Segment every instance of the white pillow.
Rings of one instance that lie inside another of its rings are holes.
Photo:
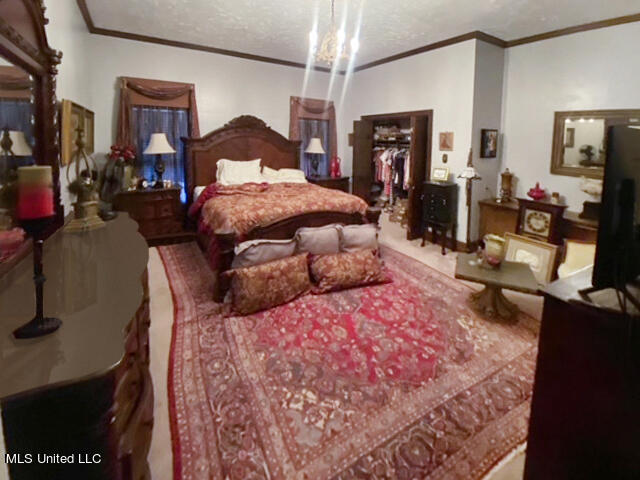
[[[197,186],[194,188],[193,197],[193,201],[195,202],[206,187],[207,186]]]
[[[260,166],[261,159],[256,159],[248,161],[236,161],[225,159],[219,159],[216,165],[217,169],[216,176],[217,182],[223,185],[234,185],[246,183],[262,183],[263,179]]]
[[[296,248],[296,240],[293,238],[286,240],[274,240],[262,239],[246,241],[241,243],[235,247],[234,251],[235,255],[232,264],[232,268],[238,268],[258,265],[283,258],[290,257],[294,255]]]
[[[263,166],[262,173],[263,180],[269,183],[307,183],[305,175],[303,171],[298,169],[283,168],[278,170],[265,166]]]
[[[297,252],[308,252],[314,255],[323,255],[339,253],[340,249],[340,236],[339,234],[340,224],[331,224],[321,227],[302,227],[297,230],[295,238],[297,242]]]

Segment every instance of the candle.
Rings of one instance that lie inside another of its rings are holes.
[[[51,166],[37,166],[26,166],[18,168],[18,198],[16,214],[17,218],[23,220],[35,219],[54,216],[54,208],[52,182],[52,173]]]

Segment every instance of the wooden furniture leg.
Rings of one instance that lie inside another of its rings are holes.
[[[454,222],[452,226],[452,251],[455,252],[457,251],[457,224]]]
[[[504,320],[510,320],[518,313],[519,309],[516,305],[507,299],[502,292],[501,288],[488,285],[482,291],[478,292],[472,293],[470,298],[474,308],[480,312],[492,317],[496,316]]]
[[[447,227],[442,225],[441,229],[441,233],[442,237],[441,242],[441,251],[442,255],[446,255],[446,243],[447,235],[446,237],[447,231]]]

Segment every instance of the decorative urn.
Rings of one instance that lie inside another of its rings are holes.
[[[546,196],[546,191],[539,186],[539,182],[536,182],[535,187],[531,188],[527,193],[528,196],[537,201],[544,199]]]
[[[492,267],[496,268],[499,267],[504,257],[504,253],[505,239],[499,236],[492,234],[488,234],[483,237],[485,247],[484,248],[484,259],[485,263]]]

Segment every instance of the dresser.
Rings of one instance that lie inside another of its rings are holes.
[[[192,237],[191,232],[185,232],[183,227],[184,217],[184,209],[180,199],[180,188],[172,188],[131,190],[118,193],[114,199],[113,206],[114,210],[125,211],[138,223],[140,232],[151,246],[182,241]]]
[[[339,190],[344,192],[349,193],[350,189],[350,180],[347,176],[332,178],[334,177],[307,177],[307,182],[315,184],[327,188]]]
[[[452,233],[450,243],[452,250],[456,250],[457,215],[458,201],[458,188],[456,183],[434,182],[428,181],[423,183],[422,200],[423,204],[422,213],[422,229],[423,235],[422,246],[424,246],[431,229],[431,239],[436,244],[439,236],[441,243],[443,256],[446,252],[447,233],[450,229]]]
[[[505,232],[510,232],[514,233],[518,230],[519,214],[519,204],[515,202],[500,203],[493,199],[485,199],[478,202],[480,210],[479,229],[479,235],[481,239],[486,234],[491,233],[503,236]],[[577,240],[595,243],[597,239],[598,221],[580,218],[578,213],[569,210],[565,210],[560,223],[560,230],[562,238]]]
[[[544,303],[532,400],[524,478],[528,480],[549,479],[640,479],[640,456],[637,451],[640,440],[640,337],[637,327],[640,320],[637,313],[633,319],[620,314],[614,290],[603,291],[597,294],[597,301],[608,308],[600,308],[580,301],[579,290],[591,287],[592,269],[587,269],[551,284],[544,290]]]
[[[153,390],[149,367],[149,295],[147,279],[148,246],[137,230],[137,225],[125,214],[120,214],[103,228],[81,234],[54,233],[44,244],[44,271],[46,275],[44,306],[45,314],[54,315],[63,321],[61,328],[50,335],[26,341],[12,341],[11,332],[33,316],[34,292],[31,257],[27,256],[7,275],[0,278],[0,404],[6,452],[13,460],[8,466],[11,480],[43,479],[142,480],[150,478],[147,456],[150,447],[153,421]],[[74,463],[37,463],[37,453],[58,454],[72,459]],[[17,463],[28,461],[27,454],[32,454],[33,463]]]

